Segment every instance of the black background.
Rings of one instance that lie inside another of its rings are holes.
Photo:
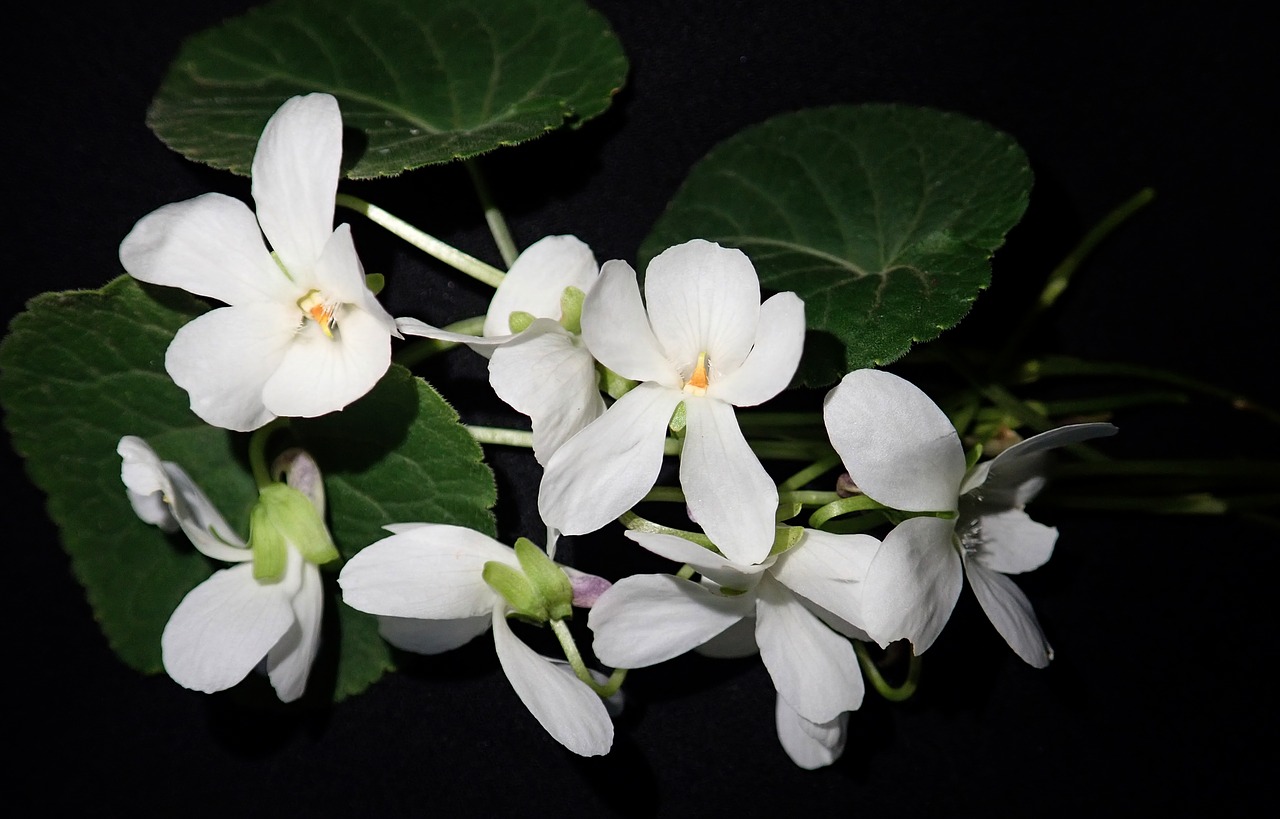
[[[790,806],[870,816],[1241,810],[1270,785],[1276,680],[1262,672],[1275,644],[1276,531],[1233,520],[1091,512],[1035,512],[1062,530],[1054,560],[1021,581],[1059,654],[1049,670],[1031,670],[1005,648],[966,593],[953,621],[928,655],[919,696],[899,706],[871,696],[850,721],[849,748],[837,765],[812,773],[795,768],[775,740],[771,681],[759,663],[684,659],[632,675],[612,755],[583,761],[550,740],[514,696],[484,639],[451,655],[416,663],[335,709],[259,711],[234,692],[209,698],[127,669],[108,649],[18,457],[4,446],[4,558],[9,775],[20,809],[85,808],[104,815],[589,816],[774,815]],[[1047,272],[1091,224],[1146,185],[1158,199],[1097,251],[1035,339],[1055,351],[1170,368],[1276,402],[1274,136],[1259,123],[1275,111],[1271,36],[1250,4],[893,3],[826,0],[707,2],[596,0],[632,61],[627,87],[601,118],[493,157],[485,166],[521,247],[548,233],[576,233],[603,259],[630,259],[693,163],[719,141],[774,114],[820,104],[885,101],[934,106],[985,120],[1013,135],[1029,154],[1037,179],[1028,214],[995,257],[993,286],[957,333],[977,341],[1006,329]],[[108,7],[50,2],[32,6],[5,25],[4,157],[7,161],[2,320],[42,290],[97,287],[118,274],[117,245],[137,219],[161,205],[213,190],[247,198],[247,181],[184,161],[144,127],[145,109],[182,39],[248,7],[232,0],[187,5],[147,0]],[[1111,452],[1136,456],[1276,456],[1276,432],[1241,415],[1199,403],[1184,409],[1123,412]],[[391,312],[440,323],[484,311],[485,292],[368,223],[351,219],[367,270],[388,273]],[[463,172],[452,167],[404,179],[345,186],[477,256],[499,262]],[[422,370],[471,421],[516,421],[492,399],[477,358],[456,350]],[[499,480],[501,535],[535,534],[536,466],[527,453],[490,449]],[[566,543],[577,563],[618,574],[608,543]]]

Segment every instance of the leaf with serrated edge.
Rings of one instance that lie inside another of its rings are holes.
[[[180,291],[142,286],[123,276],[98,291],[51,293],[36,297],[14,321],[0,349],[0,398],[11,437],[34,483],[48,495],[48,509],[108,642],[126,664],[145,673],[161,672],[160,635],[170,615],[186,593],[223,565],[199,555],[180,534],[169,536],[137,519],[126,498],[116,446],[121,436],[132,433],[146,439],[163,458],[181,464],[243,536],[256,492],[243,454],[247,436],[207,426],[189,411],[187,396],[163,372],[164,351],[176,330],[207,307]],[[383,523],[420,520],[466,525],[492,535],[495,483],[478,446],[433,388],[395,366],[372,392],[340,414],[292,422],[293,442],[309,447],[324,471],[334,538],[346,558],[383,535]],[[328,675],[334,700],[357,693],[393,667],[388,648],[378,636],[375,618],[340,605],[330,593],[341,635],[336,675]],[[322,646],[321,660],[334,648]],[[337,591],[330,575],[325,587]]]
[[[742,249],[753,261],[766,291],[794,291],[805,301],[808,336],[798,381],[811,387],[831,384],[852,369],[886,363],[903,355],[914,341],[928,341],[961,320],[990,279],[990,258],[1026,208],[1033,178],[1025,155],[1012,138],[982,123],[954,114],[896,105],[860,105],[806,110],[773,118],[722,142],[697,164],[644,243],[640,255],[642,263],[668,247],[697,237]]]
[[[628,64],[615,35],[602,17],[579,0],[277,0],[190,38],[181,49],[148,112],[147,123],[166,144],[190,159],[247,176],[258,139],[268,118],[291,95],[327,92],[339,100],[345,125],[343,166],[350,178],[371,178],[476,155],[534,138],[568,123],[578,124],[603,112],[625,80]]]

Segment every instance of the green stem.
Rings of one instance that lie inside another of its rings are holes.
[[[896,702],[905,701],[913,695],[918,685],[922,665],[919,657],[913,653],[910,658],[907,677],[900,686],[892,686],[886,681],[864,645],[860,642],[855,640],[852,645],[865,675],[879,694],[888,700]]]
[[[836,492],[816,491],[781,491],[779,495],[779,504],[796,503],[806,506],[822,507],[838,501],[843,500]]]
[[[629,511],[623,513],[618,519],[626,528],[633,531],[671,535],[680,537],[710,550],[718,552],[711,540],[705,535],[662,525],[641,517]]]
[[[1050,308],[1067,288],[1073,276],[1083,261],[1106,237],[1154,198],[1155,192],[1150,188],[1145,188],[1112,211],[1091,229],[1085,235],[1077,245],[1052,271],[1034,306],[1024,315],[1020,324],[1008,337],[1002,350],[994,357],[991,371],[997,371],[1014,356],[1041,315]]]
[[[266,456],[266,445],[271,435],[276,431],[287,425],[288,420],[284,418],[277,418],[252,432],[250,438],[248,446],[248,456],[251,470],[256,486],[260,490],[275,482],[270,474]]]
[[[590,671],[585,665],[568,626],[563,620],[554,619],[549,621],[552,629],[560,643],[566,658],[577,677],[603,699],[612,696],[621,687],[626,675],[626,669],[615,669],[607,683],[602,685],[596,681]]]
[[[809,522],[809,528],[819,529],[825,523],[835,517],[857,511],[877,510],[887,508],[863,494],[851,497],[838,499],[816,510],[811,516]]]
[[[435,339],[419,338],[399,350],[394,356],[395,362],[409,368],[434,355],[460,345],[456,342],[452,342]],[[478,336],[482,335],[484,316],[478,316],[458,321],[442,328],[446,331]]]
[[[501,212],[495,205],[487,184],[475,160],[469,160],[464,162],[484,211],[485,218],[495,242],[506,266],[510,268],[518,255],[517,247]]]
[[[464,425],[473,438],[483,444],[495,444],[520,447],[531,449],[533,445],[532,432],[528,431],[504,428]]]
[[[356,211],[387,230],[431,256],[488,285],[495,288],[501,283],[505,275],[502,271],[449,245],[376,206],[348,194],[337,194],[337,204]]]
[[[785,492],[798,489],[806,485],[842,463],[839,455],[833,455],[826,458],[820,459],[779,484],[779,492]]]

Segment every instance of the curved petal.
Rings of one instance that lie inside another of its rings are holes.
[[[345,564],[338,579],[345,603],[359,610],[374,614],[430,620],[458,619],[489,614],[501,598],[482,578],[484,563],[495,560],[518,569],[519,564],[512,549],[480,533],[463,527],[440,524],[426,524],[407,529],[367,546]]]
[[[775,537],[778,500],[777,487],[745,440],[731,405],[715,399],[688,396],[685,401],[686,431],[680,462],[680,480],[691,516],[727,558],[741,564],[757,563],[767,558]]]
[[[543,237],[520,253],[497,288],[485,317],[482,331],[484,336],[498,336],[510,334],[510,313],[519,311],[559,321],[561,317],[561,299],[564,289],[571,286],[588,293],[596,282],[599,266],[589,246],[571,234]]]
[[[857,659],[851,643],[825,625],[801,604],[795,595],[771,578],[765,578],[758,587],[756,637],[761,657],[779,694],[804,718],[819,724],[835,719],[840,713],[856,709],[862,704],[864,685]]]
[[[334,338],[327,337],[315,323],[309,320],[293,338],[277,368],[262,389],[263,403],[275,415],[287,417],[315,417],[339,410],[365,395],[383,376],[390,364],[391,344],[387,327],[379,318],[359,309],[343,312]]]
[[[417,319],[406,317],[394,318],[395,327],[400,334],[434,339],[467,345],[474,351],[487,357],[492,355],[492,350],[518,337],[517,334],[483,337],[449,331],[429,325]]]
[[[883,371],[864,369],[851,372],[828,394],[824,402],[824,418],[831,442],[857,486],[873,499],[892,508],[908,511],[948,511],[957,509],[958,490],[965,473],[965,454],[957,433],[947,416],[919,389],[902,378]]]
[[[755,620],[754,611],[747,616],[733,624],[729,628],[698,646],[694,649],[698,654],[715,659],[738,659],[756,654],[760,651],[755,638]]]
[[[800,542],[778,558],[771,571],[774,578],[786,587],[851,624],[863,627],[862,605],[863,581],[880,544],[876,538],[863,534],[839,535],[806,528]]]
[[[698,583],[668,575],[637,575],[624,578],[613,585],[596,603],[589,613],[588,624],[594,635],[593,651],[602,663],[617,668],[636,668],[649,666],[679,656],[723,632],[750,612],[754,604],[754,595],[746,594],[729,597],[716,594]]]
[[[490,613],[472,617],[444,620],[428,620],[378,615],[379,633],[388,643],[402,650],[428,655],[439,654],[464,645],[490,628],[492,617]]]
[[[230,197],[211,193],[160,208],[139,221],[121,243],[119,254],[122,265],[136,280],[178,288],[233,305],[263,301],[270,302],[292,301],[302,295],[274,261],[265,247],[257,221],[244,203]]]
[[[804,304],[793,292],[776,294],[761,305],[758,328],[752,349],[739,368],[727,372],[721,365],[712,374],[708,388],[708,395],[738,406],[755,406],[771,399],[787,387],[796,372],[803,349],[805,330]]]
[[[187,594],[168,620],[161,637],[162,659],[167,673],[182,686],[207,693],[227,689],[239,682],[260,662],[295,622],[295,614],[288,597],[277,584],[261,584],[254,579],[251,563],[243,563],[229,569],[219,571]]]
[[[759,564],[751,565],[739,564],[681,537],[658,533],[650,533],[628,530],[624,535],[651,552],[680,564],[688,564],[701,574],[720,586],[740,590],[748,590],[754,587],[762,573],[775,563],[772,556]]]
[[[787,754],[797,766],[807,770],[812,770],[832,764],[842,755],[846,741],[848,718],[847,711],[830,721],[820,724],[804,719],[779,695],[775,707],[775,720],[780,743]]]
[[[979,528],[977,550],[971,558],[988,569],[1005,574],[1016,574],[1036,569],[1048,561],[1052,554],[1058,534],[1056,528],[1037,523],[1021,510],[1013,509],[1002,512],[982,515],[977,521]]]
[[[176,519],[188,538],[197,550],[209,557],[231,563],[252,560],[252,553],[229,525],[203,492],[185,472],[175,464],[166,462],[164,467],[173,487],[172,508]]]
[[[584,301],[581,322],[583,339],[594,357],[615,373],[636,381],[653,381],[678,390],[684,385],[675,363],[669,359],[655,336],[641,299],[635,271],[624,261],[614,260],[605,263],[593,288],[588,292]]]
[[[131,505],[140,519],[169,533],[177,531],[179,524],[169,504],[173,494],[171,483],[157,454],[144,440],[136,436],[126,435],[119,440],[116,453],[122,457],[121,476]]]
[[[319,568],[305,560],[301,573],[301,585],[291,600],[296,622],[267,654],[268,677],[281,702],[291,702],[302,696],[319,647],[323,605],[322,587]]]
[[[496,652],[505,674],[522,702],[550,735],[571,751],[582,756],[605,755],[611,748],[614,732],[613,724],[601,699],[585,684],[571,674],[566,674],[520,641],[511,630],[501,609],[494,609],[492,621]]]
[[[948,620],[963,583],[961,559],[952,545],[953,522],[932,517],[906,519],[887,535],[868,568],[863,593],[863,616],[867,632],[883,647],[900,638],[910,639],[916,654],[921,654],[932,644]]]
[[[363,266],[356,252],[349,224],[343,223],[334,230],[326,243],[314,269],[314,287],[323,292],[327,298],[345,304],[344,314],[349,314],[352,309],[362,311],[377,321],[388,335],[399,334],[395,321],[385,309],[367,285]]]
[[[965,560],[965,570],[970,585],[982,608],[997,630],[1019,657],[1034,667],[1045,668],[1053,657],[1053,651],[1046,639],[1028,599],[1012,580],[999,572],[993,571],[972,560]]]
[[[217,309],[204,314],[179,329],[166,353],[165,367],[174,382],[188,392],[192,411],[210,425],[239,431],[252,431],[276,417],[263,402],[263,387],[276,371],[294,340],[299,311],[291,304],[254,303]]]
[[[577,337],[550,319],[539,319],[515,339],[493,352],[489,366],[491,386],[502,400],[531,419],[534,455],[539,463],[545,465],[556,450],[574,435],[604,413],[605,405],[599,389],[595,360]]]
[[[1017,443],[1000,453],[989,462],[985,479],[972,493],[985,505],[1018,508],[1031,501],[1044,485],[1048,469],[1049,450],[1059,447],[1092,439],[1116,434],[1117,428],[1109,423],[1091,423],[1065,426],[1038,434]]]
[[[760,314],[759,280],[753,265],[744,253],[705,240],[695,239],[667,249],[653,258],[646,269],[645,298],[653,331],[668,356],[687,379],[701,353],[705,352],[714,378],[717,371],[731,373],[739,368],[755,341]]]
[[[682,397],[682,393],[651,383],[645,383],[628,392],[602,415],[558,448],[547,463],[539,491],[539,510],[544,521],[565,534],[583,534],[598,529],[635,505],[653,486],[661,469],[667,424]]]
[[[289,99],[269,119],[259,140],[252,164],[252,194],[257,206],[257,218],[272,248],[292,276],[306,275],[320,257],[333,229],[333,218],[342,147],[342,119],[336,99],[328,94],[314,93]]]

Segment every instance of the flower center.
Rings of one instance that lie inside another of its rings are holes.
[[[326,301],[323,294],[317,290],[311,290],[297,302],[299,308],[307,319],[315,320],[327,338],[334,339],[334,331],[337,327],[337,315],[341,305],[335,301]]]
[[[706,352],[704,351],[699,354],[694,370],[685,383],[683,389],[684,393],[700,396],[705,395],[708,387],[708,366]]]
[[[956,527],[955,536],[958,546],[964,554],[973,555],[979,551],[983,543],[983,538],[980,518],[975,516],[966,520],[962,519]]]

